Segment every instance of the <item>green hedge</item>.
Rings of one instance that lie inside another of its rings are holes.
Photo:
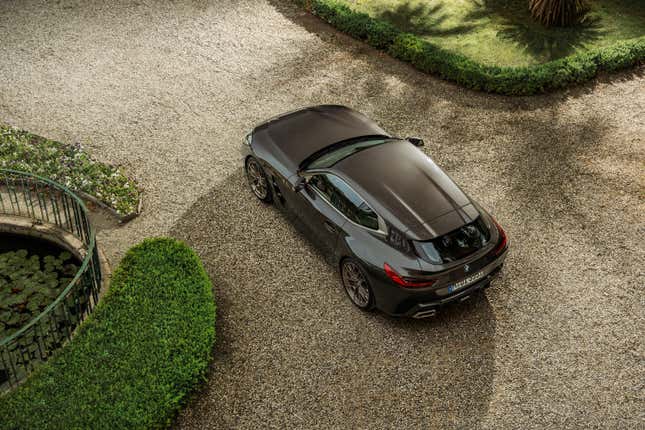
[[[375,19],[364,13],[355,11],[339,0],[297,0],[314,14],[336,28],[376,48],[387,52],[395,58],[409,62],[421,71],[438,75],[443,78],[460,84],[469,88],[507,95],[527,95],[546,92],[586,81],[594,77],[601,71],[613,71],[635,65],[645,60],[645,36],[622,42],[609,47],[592,50],[539,65],[524,67],[495,67],[480,64],[460,54],[450,52],[412,34],[403,32],[386,22]]]
[[[215,308],[210,281],[195,253],[182,243],[171,239],[162,238],[146,240],[129,251],[114,273],[110,290],[70,343],[46,364],[42,366],[21,386],[0,398],[0,429],[82,429],[89,428],[116,429],[154,428],[167,427],[186,395],[205,376],[215,336]]]

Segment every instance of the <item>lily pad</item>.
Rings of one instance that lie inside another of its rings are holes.
[[[56,255],[39,255],[26,249],[18,250],[0,253],[0,339],[10,335],[39,314],[44,308],[55,300],[69,283],[79,268],[77,260],[68,252],[64,251]],[[26,350],[31,350],[33,340],[27,336],[20,340]]]

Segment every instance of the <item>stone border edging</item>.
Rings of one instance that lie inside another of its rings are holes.
[[[139,196],[139,200],[136,211],[132,213],[125,215],[119,214],[116,210],[100,200],[93,196],[89,194],[82,191],[76,190],[73,192],[81,198],[99,206],[103,209],[107,211],[113,216],[117,219],[120,224],[124,224],[139,216],[141,214],[143,206],[143,193],[144,192],[140,191]]]

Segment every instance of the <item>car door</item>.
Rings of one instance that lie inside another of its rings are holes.
[[[305,186],[298,193],[299,201],[296,208],[299,217],[311,232],[315,244],[329,261],[334,262],[339,258],[337,250],[338,240],[346,234],[344,227],[348,221],[345,216],[332,206],[330,202],[329,192],[334,192],[324,187],[327,183],[322,175],[309,176]]]

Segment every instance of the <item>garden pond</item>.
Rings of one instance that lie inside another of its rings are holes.
[[[74,255],[55,244],[46,240],[16,234],[0,233],[0,339],[4,339],[22,327],[54,301],[71,281],[82,263]]]

